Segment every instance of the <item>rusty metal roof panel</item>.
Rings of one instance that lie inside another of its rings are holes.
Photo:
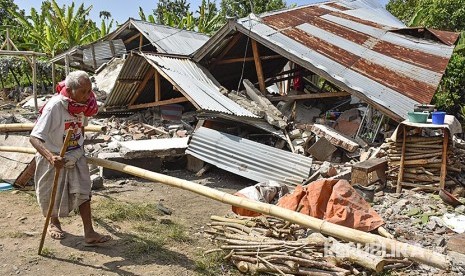
[[[197,104],[201,110],[215,111],[238,116],[257,117],[250,112],[246,110],[230,99],[221,94],[221,86],[207,70],[200,65],[188,59],[156,55],[145,54],[144,56],[160,73],[174,85],[178,87],[189,99]]]
[[[287,58],[319,74],[335,84],[376,106],[395,119],[407,118],[407,112],[413,110],[413,104],[430,102],[438,86],[454,48],[450,43],[453,39],[453,34],[430,31],[436,39],[426,39],[411,31],[374,1],[365,0],[346,1],[342,0],[322,3],[269,13],[256,16],[252,14],[248,17],[238,20],[236,26],[239,31]]]
[[[259,182],[271,180],[293,186],[299,184],[309,176],[311,168],[312,162],[311,158],[285,151],[246,139],[203,127],[195,131],[187,149],[186,153],[225,170],[253,180]]]
[[[157,47],[158,52],[163,53],[183,55],[190,55],[203,45],[209,38],[208,36],[200,33],[170,27],[137,20],[132,19],[132,24],[151,42],[153,46]]]

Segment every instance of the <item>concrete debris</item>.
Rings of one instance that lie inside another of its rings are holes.
[[[287,125],[287,118],[283,117],[283,115],[267,98],[263,96],[259,90],[254,87],[252,83],[248,80],[244,80],[243,83],[246,90],[247,95],[263,109],[265,113],[264,117],[266,121],[272,125],[277,127],[280,129],[284,129]]]
[[[349,137],[346,136],[341,133],[340,133],[335,130],[323,125],[318,124],[314,124],[311,129],[311,131],[319,137],[325,137],[329,142],[335,146],[340,147],[350,152],[354,152],[358,147],[359,149],[359,144],[355,141]]]

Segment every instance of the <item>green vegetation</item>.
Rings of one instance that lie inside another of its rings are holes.
[[[95,208],[95,213],[101,218],[108,219],[115,222],[122,221],[148,221],[156,219],[157,210],[155,204],[139,203],[127,203],[115,200],[102,200]]]
[[[390,0],[386,8],[395,16],[411,27],[420,26],[448,31],[461,32],[461,37],[458,42],[444,75],[433,100],[438,109],[446,111],[450,114],[459,114],[458,119],[465,123],[464,111],[465,95],[465,0]]]
[[[160,213],[154,204],[138,203],[128,203],[115,200],[110,200],[106,199],[98,203],[94,208],[97,220],[109,220],[122,223],[127,222],[131,222],[131,232],[121,236],[121,241],[126,247],[125,251],[126,257],[141,263],[154,258],[167,262],[180,257],[175,253],[164,248],[164,246],[168,246],[179,243],[187,243],[191,242],[187,229],[182,225],[178,224],[167,219],[161,220],[157,217]]]
[[[50,258],[55,257],[55,251],[52,249],[45,247],[43,247],[42,252],[42,254],[41,255],[45,257],[49,257]]]
[[[224,257],[225,256],[223,252],[215,252],[208,254],[203,254],[203,252],[198,252],[196,257],[195,260],[196,271],[201,275],[206,275],[210,276],[221,275],[222,273],[222,264],[224,264],[223,256]]]

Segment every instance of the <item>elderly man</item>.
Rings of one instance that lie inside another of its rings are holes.
[[[55,170],[57,168],[64,168],[60,173],[57,192],[48,232],[52,239],[63,239],[65,236],[58,217],[68,216],[71,211],[78,208],[83,222],[84,232],[84,242],[88,245],[103,243],[111,240],[111,236],[103,235],[95,232],[92,224],[90,203],[91,185],[90,175],[83,149],[84,133],[84,126],[88,123],[86,118],[96,114],[98,110],[95,97],[93,93],[90,79],[86,72],[76,71],[69,74],[64,81],[57,85],[58,94],[52,97],[40,111],[40,115],[31,133],[30,142],[38,152],[36,156],[35,187],[38,201],[44,215],[46,216],[51,195]],[[64,138],[69,127],[74,129],[64,157],[60,157],[59,153],[64,143]]]

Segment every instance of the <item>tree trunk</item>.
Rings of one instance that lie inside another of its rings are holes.
[[[18,87],[20,87],[20,85],[19,81],[16,76],[14,72],[14,69],[13,71],[10,67],[9,69],[12,74],[14,78],[16,83],[17,83]]]

